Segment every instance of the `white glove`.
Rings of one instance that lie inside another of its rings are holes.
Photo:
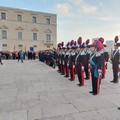
[[[69,66],[69,63],[67,63],[67,66]]]
[[[119,67],[120,69],[120,65],[119,63]]]
[[[90,66],[90,63],[87,65]]]
[[[120,77],[120,72],[118,72],[118,77]]]
[[[82,66],[82,70],[84,70],[84,66]]]
[[[98,69],[98,72],[101,73],[102,73],[102,70]]]
[[[102,73],[99,73],[99,76],[102,77]]]
[[[98,69],[98,73],[100,78],[102,78],[102,70]]]

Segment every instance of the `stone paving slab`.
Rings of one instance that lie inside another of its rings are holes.
[[[117,110],[117,106],[120,106],[120,83],[116,84],[111,83],[112,77],[112,68],[110,63],[108,63],[108,67],[106,75],[106,78],[102,80],[100,95],[94,96],[88,92],[91,90],[91,80],[85,80],[85,86],[81,87],[77,86],[78,82],[77,75],[75,81],[70,81],[66,78],[58,73],[56,68],[54,69],[42,63],[37,60],[26,60],[23,64],[14,60],[3,60],[4,64],[0,66],[0,120],[120,120],[120,111]]]

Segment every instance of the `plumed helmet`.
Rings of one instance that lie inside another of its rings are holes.
[[[92,45],[93,46],[98,50],[100,50],[104,48],[104,45],[98,40],[96,41],[94,41]]]
[[[100,37],[98,40],[103,44],[104,42],[104,38]]]
[[[76,46],[76,41],[74,41],[74,46]]]
[[[64,42],[62,42],[61,44],[62,48],[64,46]]]
[[[87,47],[90,41],[88,38],[85,43],[86,45]]]
[[[71,40],[70,45],[71,46],[75,45],[74,44],[74,40]]]

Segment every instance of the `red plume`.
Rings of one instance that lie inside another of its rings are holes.
[[[117,37],[116,35],[114,40],[116,44],[117,43],[119,39],[118,35]]]
[[[82,37],[79,37],[77,41],[77,42],[80,46],[82,42]]]
[[[64,42],[62,42],[61,44],[62,48],[64,46]]]
[[[72,43],[74,43],[74,40],[71,40]]]

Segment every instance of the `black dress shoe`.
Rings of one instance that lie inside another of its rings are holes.
[[[118,81],[113,82],[116,83],[118,83]]]
[[[79,83],[80,84],[76,84],[80,87],[83,86],[83,85]]]
[[[93,91],[89,91],[89,93],[93,93]]]
[[[80,84],[80,88],[81,87],[84,85]]]
[[[68,77],[66,75],[63,77]]]
[[[120,110],[120,107],[118,107],[118,110]]]
[[[113,80],[109,82],[115,82]]]
[[[79,86],[82,84],[79,84],[81,83],[77,84]]]
[[[97,93],[93,93],[93,95],[97,95]]]

